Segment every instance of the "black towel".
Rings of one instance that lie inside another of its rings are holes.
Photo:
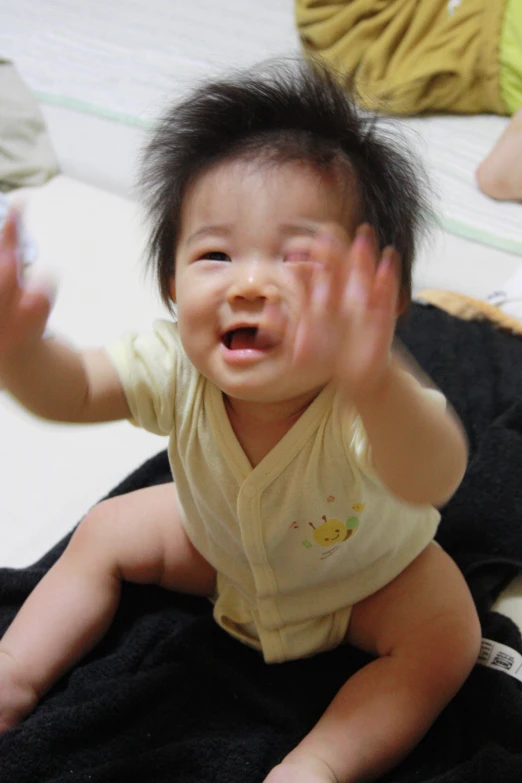
[[[258,654],[228,637],[213,622],[208,602],[149,587],[125,585],[118,616],[103,642],[44,698],[34,713],[19,726],[0,737],[0,783],[110,783],[114,781],[144,783],[257,783],[308,731],[343,682],[369,658],[348,646],[305,660],[267,666]],[[487,324],[460,321],[432,307],[414,305],[409,320],[399,328],[403,341],[446,394],[464,421],[471,445],[471,461],[461,488],[445,509],[437,538],[466,573],[480,612],[484,635],[522,651],[520,633],[511,621],[489,610],[493,599],[522,565],[522,339],[496,331]],[[476,665],[466,683],[412,754],[382,780],[398,783],[518,783],[522,780],[522,684],[506,674]],[[5,628],[22,601],[64,549],[65,539],[30,569],[0,571],[0,631]],[[165,453],[150,460],[113,491],[112,495],[171,479]]]

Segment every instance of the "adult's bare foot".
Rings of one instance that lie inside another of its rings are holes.
[[[485,160],[481,163],[476,172],[477,185],[483,193],[497,200],[509,200],[522,202],[522,106],[511,119],[507,127]]]

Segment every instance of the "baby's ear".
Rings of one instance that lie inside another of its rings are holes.
[[[409,298],[407,293],[404,289],[404,287],[401,287],[397,301],[396,316],[398,318],[407,310],[409,303]]]
[[[176,304],[176,294],[175,279],[174,275],[172,275],[169,281],[169,293],[170,297],[174,304],[175,302]]]

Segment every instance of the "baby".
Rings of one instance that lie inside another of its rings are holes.
[[[480,630],[474,604],[460,571],[433,539],[440,518],[437,510],[456,490],[466,469],[467,449],[462,428],[441,393],[421,382],[392,347],[397,316],[409,305],[413,256],[426,205],[410,158],[377,133],[371,118],[362,117],[327,72],[316,66],[278,63],[202,86],[164,116],[144,153],[142,182],[152,224],[150,249],[162,296],[175,318],[156,323],[150,335],[131,335],[104,349],[77,351],[43,333],[51,305],[44,291],[22,285],[17,274],[16,217],[8,218],[0,247],[0,372],[9,391],[35,415],[68,422],[97,422],[128,418],[154,432],[169,435],[169,455],[175,482],[103,501],[83,518],[65,551],[29,597],[0,642],[0,731],[7,731],[32,710],[44,693],[103,637],[117,609],[122,579],[210,597],[216,621],[237,639],[260,650],[268,663],[284,661],[350,643],[371,654],[373,660],[347,681],[311,732],[269,773],[265,783],[373,781],[407,755],[467,678],[479,652]]]

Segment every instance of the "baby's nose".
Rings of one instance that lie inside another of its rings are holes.
[[[265,264],[249,264],[244,267],[236,269],[234,276],[229,289],[228,296],[229,300],[245,299],[249,301],[264,300],[272,302],[278,301],[280,297],[278,286],[270,269]]]

